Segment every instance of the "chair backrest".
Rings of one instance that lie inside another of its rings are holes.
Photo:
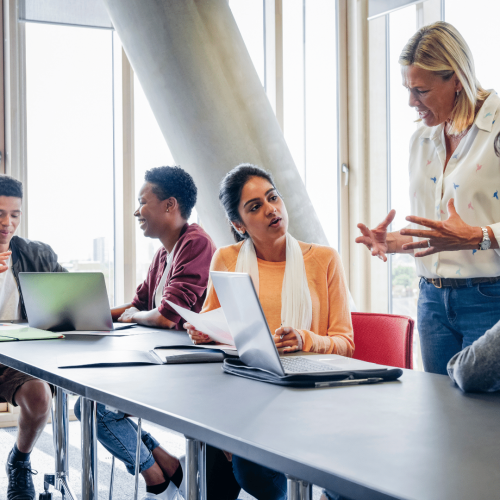
[[[352,315],[355,349],[353,358],[364,361],[396,367],[413,369],[413,334],[414,322],[410,317],[388,314],[363,313],[355,312]]]

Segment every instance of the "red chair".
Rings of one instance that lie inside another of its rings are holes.
[[[401,368],[413,369],[413,336],[414,322],[410,317],[390,314],[360,313],[353,312],[352,317],[355,349],[353,358],[364,361]]]

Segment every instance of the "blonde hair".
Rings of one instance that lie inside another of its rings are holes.
[[[436,22],[417,31],[407,43],[400,55],[399,64],[403,66],[414,65],[426,70],[432,71],[446,81],[456,74],[463,87],[456,99],[450,118],[451,125],[449,133],[455,135],[459,134],[469,127],[474,122],[477,103],[485,100],[490,93],[483,89],[475,75],[475,69],[472,54],[466,42],[454,26],[445,22]]]

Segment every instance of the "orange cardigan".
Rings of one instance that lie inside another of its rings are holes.
[[[337,252],[329,247],[299,242],[302,249],[312,304],[312,319],[311,330],[300,330],[303,341],[303,350],[310,352],[336,354],[351,357],[354,350],[353,331],[349,306],[348,293],[342,263]],[[272,334],[281,326],[281,294],[286,262],[269,262],[258,259],[259,275],[259,298]],[[240,243],[218,249],[212,258],[210,270],[215,271],[234,272],[239,251],[242,243]],[[219,308],[220,306],[211,278],[209,280],[206,299],[201,312],[206,312]]]

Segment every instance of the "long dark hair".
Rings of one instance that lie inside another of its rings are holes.
[[[271,173],[257,166],[250,164],[240,164],[227,173],[220,185],[219,199],[224,209],[234,237],[237,242],[241,241],[249,237],[246,231],[243,236],[232,226],[232,221],[242,223],[241,217],[238,210],[242,191],[245,184],[253,177],[260,177],[265,179],[277,190]],[[278,195],[281,196],[278,191]]]

